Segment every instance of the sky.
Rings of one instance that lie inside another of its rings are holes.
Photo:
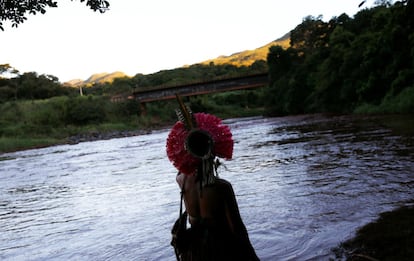
[[[360,10],[358,6],[361,0],[212,0],[205,1],[197,0],[109,0],[111,9],[104,13],[94,12],[81,1],[58,0],[58,8],[48,8],[45,14],[30,15],[27,20],[16,28],[12,28],[9,23],[4,23],[4,31],[0,31],[0,64],[9,64],[21,73],[34,72],[56,76],[61,83],[75,79],[85,80],[93,74],[121,71],[130,76],[140,73],[148,74],[194,64],[223,55],[230,55],[237,52],[255,49],[265,45],[281,37],[299,25],[305,17],[322,15],[325,21],[345,13],[351,17]]]

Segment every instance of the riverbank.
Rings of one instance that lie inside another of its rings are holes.
[[[123,104],[114,103],[97,97],[73,100],[66,97],[58,97],[44,101],[23,101],[6,103],[0,106],[0,112],[2,116],[0,123],[0,153],[31,149],[63,144],[131,136],[145,134],[155,130],[162,129],[166,126],[171,126],[176,120],[175,110],[177,106],[175,101],[147,104],[145,114],[127,113],[123,110]],[[250,117],[263,114],[264,107],[242,107],[238,104],[224,105],[213,103],[211,99],[202,104],[195,99],[190,106],[196,111],[207,111],[222,118]],[[79,102],[75,115],[68,114],[68,110],[74,110],[74,105],[70,102]],[[99,108],[95,108],[99,103],[102,103]]]
[[[82,142],[113,139],[116,138],[121,138],[149,134],[154,131],[163,128],[161,127],[152,129],[130,130],[117,130],[101,132],[99,131],[89,131],[76,134],[63,139],[55,138],[29,138],[31,137],[23,138],[0,138],[0,154],[3,153],[13,152],[23,150],[34,149],[65,144],[76,144]]]
[[[405,126],[409,119],[402,118],[401,123],[393,122],[388,117],[361,115],[303,115],[275,118],[228,119],[224,122],[231,125],[235,139],[238,156],[232,161],[223,175],[233,181],[241,198],[241,208],[253,241],[263,260],[325,260],[332,256],[331,249],[347,239],[360,227],[379,216],[385,206],[400,206],[409,205],[412,196],[413,138],[399,135],[382,123]],[[2,254],[11,259],[24,259],[23,254],[39,259],[68,259],[75,256],[82,259],[92,255],[101,259],[126,259],[126,252],[134,258],[164,260],[173,257],[173,252],[163,244],[154,252],[154,244],[168,238],[161,229],[149,237],[146,232],[154,227],[169,227],[176,208],[174,204],[177,191],[176,186],[162,185],[174,179],[174,169],[162,154],[165,149],[165,138],[169,128],[136,137],[96,142],[82,142],[73,146],[62,146],[39,150],[32,150],[0,156],[1,187],[5,202],[10,204],[3,205],[6,220],[10,220],[5,230]],[[162,219],[149,219],[140,212],[148,209]],[[244,178],[236,173],[252,173],[251,178]],[[27,213],[35,213],[35,218],[27,221]],[[51,221],[39,227],[39,221]],[[96,238],[104,238],[100,244],[96,244]],[[258,221],[257,209],[263,213]],[[21,214],[16,216],[15,209],[19,209]],[[149,195],[157,200],[146,200]],[[161,186],[148,186],[148,182]],[[138,225],[140,230],[130,230]],[[117,245],[120,240],[126,244]],[[73,211],[75,206],[79,211]]]
[[[383,212],[377,220],[364,226],[358,230],[355,237],[345,242],[334,251],[341,261],[344,257],[348,261],[397,261],[409,261],[414,260],[414,206],[409,207],[404,207],[388,212]]]

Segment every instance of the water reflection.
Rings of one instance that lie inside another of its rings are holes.
[[[262,260],[329,260],[330,249],[351,236],[357,228],[377,217],[378,213],[400,206],[413,203],[413,173],[414,145],[412,136],[398,135],[375,118],[365,117],[306,115],[297,117],[239,119],[226,121],[232,126],[235,142],[234,159],[225,163],[219,174],[233,183],[241,213],[249,231],[252,242]],[[166,130],[149,135],[53,147],[0,155],[0,260],[175,260],[173,251],[169,244],[171,225],[178,214],[179,198],[178,189],[174,181],[176,172],[165,156]]]

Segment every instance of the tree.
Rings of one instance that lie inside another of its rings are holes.
[[[13,97],[16,98],[17,92],[16,94],[17,89],[15,85],[13,83],[9,78],[9,77],[14,75],[18,75],[19,71],[14,68],[8,64],[0,64],[0,103],[4,102],[5,101],[13,99]]]
[[[84,125],[92,123],[100,123],[104,121],[107,117],[105,109],[107,108],[104,97],[96,97],[90,96],[86,97],[85,96],[79,97],[69,99],[66,104],[67,111],[66,120],[66,124]]]
[[[304,99],[302,94],[303,90],[306,86],[305,81],[301,81],[303,78],[303,55],[300,55],[299,51],[293,48],[289,48],[285,50],[280,46],[271,46],[267,58],[270,78],[269,85],[265,99],[265,104],[267,108],[267,115],[282,115],[292,113],[298,113],[303,105]],[[302,102],[298,102],[298,99],[302,99]]]
[[[0,30],[4,31],[3,25],[3,21],[11,21],[12,27],[16,27],[20,24],[27,20],[27,14],[32,14],[34,15],[38,13],[45,14],[48,7],[58,7],[57,1],[49,0],[27,0],[23,1],[19,0],[0,0]],[[92,10],[101,12],[102,13],[106,11],[109,6],[109,2],[104,0],[80,0],[81,3],[86,1],[86,5],[90,7]]]
[[[14,99],[45,99],[57,96],[66,95],[70,93],[71,89],[63,87],[58,81],[58,78],[52,75],[39,75],[35,72],[27,72],[11,79],[9,79],[7,86],[15,88],[15,92]]]
[[[2,75],[15,75],[19,73],[20,72],[8,64],[0,64],[0,78],[2,78]]]
[[[295,29],[290,32],[290,45],[297,50],[302,53],[306,55],[312,54],[316,50],[320,48],[327,47],[328,40],[330,34],[334,28],[333,24],[326,23],[322,21],[322,16],[315,17],[309,16],[304,19],[302,23],[298,25]]]

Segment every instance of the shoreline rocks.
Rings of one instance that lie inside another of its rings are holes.
[[[67,143],[70,144],[77,144],[81,142],[95,141],[100,140],[107,140],[117,138],[121,138],[149,134],[153,132],[150,130],[135,130],[133,131],[122,131],[100,132],[96,131],[85,133],[81,133],[67,138]]]

